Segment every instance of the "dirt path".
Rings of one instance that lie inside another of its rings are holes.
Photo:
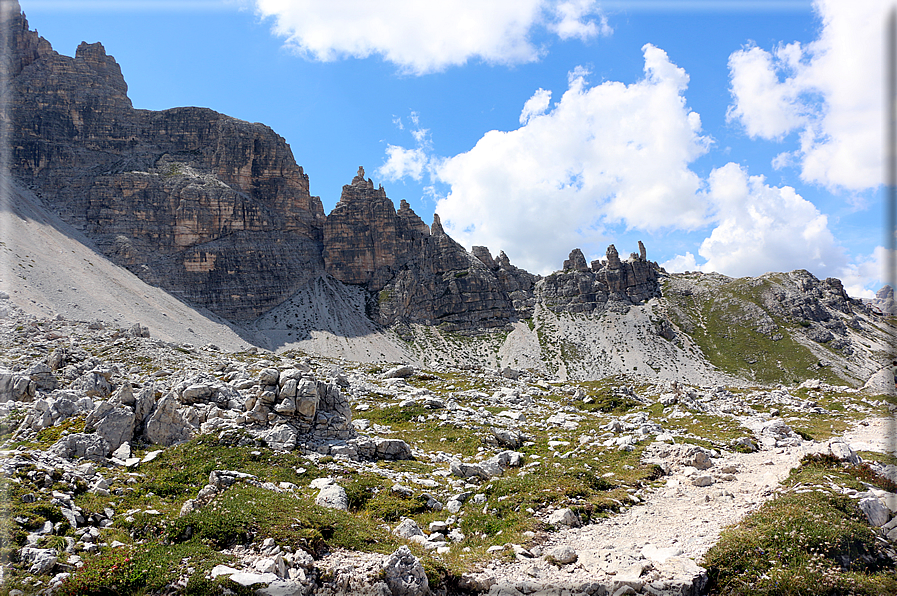
[[[707,471],[715,481],[709,486],[695,486],[690,478],[680,473],[669,476],[665,485],[658,488],[641,503],[598,523],[551,534],[541,548],[542,554],[560,553],[563,547],[573,548],[578,558],[575,563],[561,566],[553,565],[539,557],[528,558],[519,556],[510,564],[493,563],[480,576],[481,583],[488,583],[488,577],[509,588],[527,583],[578,589],[593,581],[615,590],[625,584],[637,591],[650,585],[667,593],[690,593],[700,570],[696,563],[717,540],[722,529],[737,522],[772,496],[776,488],[805,454],[826,450],[826,443],[806,442],[799,446],[745,454],[734,453],[715,459],[713,467]],[[895,451],[894,423],[884,419],[869,419],[846,432],[842,438],[856,450]]]

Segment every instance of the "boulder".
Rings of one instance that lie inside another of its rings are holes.
[[[271,449],[281,451],[291,451],[296,447],[297,441],[297,433],[292,427],[286,424],[280,424],[265,433],[261,437]]]
[[[32,401],[36,392],[36,384],[29,377],[6,370],[0,369],[0,403],[4,403],[8,401]]]
[[[425,536],[424,532],[414,520],[409,518],[404,518],[393,531],[393,534],[406,539],[410,539],[416,536]]]
[[[429,584],[423,565],[411,552],[407,546],[402,546],[393,553],[385,562],[383,566],[384,580],[394,596],[426,596],[430,594]]]
[[[888,523],[890,516],[890,511],[877,497],[865,497],[858,502],[858,506],[865,515],[871,526],[880,527]]]
[[[178,401],[174,396],[168,395],[159,401],[154,411],[146,423],[146,437],[151,443],[166,446],[188,440],[193,437],[193,429],[178,409]]]
[[[842,461],[855,465],[859,463],[860,459],[851,447],[846,443],[839,439],[832,439],[827,446],[828,452],[833,456]]]
[[[578,527],[582,524],[577,516],[570,508],[564,508],[553,511],[546,520],[549,525],[555,526]]]
[[[20,558],[29,567],[28,572],[34,574],[45,574],[50,572],[56,564],[58,560],[57,552],[53,549],[42,549],[29,547],[25,547],[20,552]]]
[[[339,485],[331,484],[321,489],[315,500],[315,504],[322,507],[330,508],[344,511],[348,510],[348,498],[345,489]]]
[[[36,388],[48,391],[52,391],[56,389],[58,385],[58,381],[53,374],[51,367],[44,363],[40,362],[33,364],[26,369],[24,373],[27,376],[35,383]]]
[[[101,399],[105,399],[111,395],[112,389],[107,377],[99,372],[90,371],[85,373],[73,383],[72,388],[92,397],[97,397]]]
[[[261,385],[278,385],[279,378],[280,374],[278,370],[273,368],[267,368],[259,371],[259,381]]]
[[[388,370],[382,375],[384,379],[397,378],[407,378],[414,374],[414,367],[410,365],[401,365]]]
[[[96,433],[107,441],[110,451],[114,451],[121,445],[130,441],[133,437],[135,420],[135,414],[130,409],[120,406],[116,406],[109,402],[101,402],[88,416],[85,421],[85,428],[94,428]]]
[[[555,562],[561,565],[567,565],[576,562],[578,558],[578,553],[570,546],[567,545],[563,546],[559,546],[552,549],[547,553],[547,560]]]
[[[376,458],[387,460],[409,460],[413,458],[410,446],[404,441],[400,439],[386,439],[378,438],[376,441]]]
[[[96,461],[105,461],[107,455],[110,451],[107,441],[100,436],[95,434],[74,433],[61,438],[48,449],[48,453],[54,456],[70,460],[79,458],[83,458]]]

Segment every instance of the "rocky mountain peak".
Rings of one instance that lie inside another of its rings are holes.
[[[120,67],[100,43],[81,43],[74,58],[61,55],[29,28],[23,13],[7,9],[2,16],[7,44],[2,50],[4,66],[9,74],[8,116],[11,120],[11,173],[66,222],[88,236],[103,254],[148,282],[231,320],[251,319],[281,302],[321,271],[321,231],[324,215],[320,199],[309,195],[307,177],[294,160],[290,147],[268,127],[237,120],[204,108],[177,108],[159,112],[133,109]]]
[[[607,267],[613,270],[620,269],[621,265],[621,261],[618,254],[617,250],[613,244],[608,246],[606,253],[607,261]]]
[[[434,213],[434,217],[432,225],[430,227],[432,237],[433,236],[437,236],[446,235],[442,226],[440,216],[436,213]]]
[[[99,42],[89,44],[83,41],[76,50],[75,61],[82,61],[92,69],[100,78],[106,84],[126,96],[128,88],[119,65],[113,57],[107,54],[103,45]]]
[[[568,259],[563,262],[563,271],[575,270],[573,271],[589,271],[589,267],[583,254],[579,248],[575,248],[569,255]]]

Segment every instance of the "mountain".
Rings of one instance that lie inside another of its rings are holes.
[[[838,279],[819,280],[804,270],[735,280],[718,274],[670,275],[648,258],[644,244],[624,259],[611,244],[605,258],[590,262],[575,248],[557,272],[542,278],[514,266],[503,252],[494,258],[486,246],[467,250],[445,233],[437,214],[429,227],[403,200],[398,207],[360,168],[328,216],[319,198],[309,195],[309,179],[285,140],[263,124],[244,122],[205,108],[185,107],[156,111],[133,109],[121,68],[99,43],[79,45],[74,58],[59,55],[29,25],[14,1],[2,21],[9,42],[1,55],[7,76],[4,121],[9,123],[8,182],[13,201],[3,209],[5,221],[17,231],[34,222],[54,222],[47,229],[102,259],[102,276],[87,268],[79,280],[105,292],[119,272],[129,290],[118,301],[130,309],[78,298],[69,282],[39,289],[7,274],[2,287],[23,308],[36,314],[147,323],[165,337],[189,343],[248,341],[272,350],[289,348],[365,361],[436,362],[539,371],[563,379],[598,379],[617,374],[706,383],[791,382],[813,377],[859,386],[889,363],[888,346],[896,332],[884,313],[846,295]],[[26,265],[20,254],[32,254],[40,271],[66,270],[71,261],[28,244],[29,233],[11,234],[12,268]],[[159,315],[164,308],[136,283],[135,279],[168,293],[192,331],[186,333]],[[65,275],[43,277],[46,287]]]

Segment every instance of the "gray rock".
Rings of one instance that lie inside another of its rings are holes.
[[[179,442],[189,440],[193,435],[193,429],[178,409],[178,400],[170,395],[160,400],[146,424],[146,436],[151,443],[165,446],[169,446]]]
[[[125,381],[115,391],[109,401],[114,404],[118,404],[134,408],[136,404],[136,399],[133,393],[133,388],[130,382]]]
[[[890,511],[877,497],[866,497],[859,501],[858,506],[865,515],[871,526],[880,527],[888,523],[890,516]]]
[[[36,384],[28,377],[6,370],[0,369],[0,403],[4,403],[8,401],[29,401],[33,400],[36,390]]]
[[[514,380],[518,379],[520,375],[520,371],[517,370],[510,367],[505,367],[501,372],[502,377]]]
[[[491,430],[495,442],[501,446],[513,449],[521,447],[524,442],[524,438],[522,434],[515,430],[492,427]]]
[[[106,440],[96,434],[74,433],[61,438],[48,450],[49,454],[69,460],[79,458],[89,459],[95,461],[105,461],[107,454],[111,451]]]
[[[323,488],[319,493],[315,499],[315,505],[344,511],[348,510],[348,498],[345,489],[338,485],[332,484]]]
[[[291,398],[296,396],[297,389],[298,385],[298,380],[294,378],[285,378],[282,374],[281,379],[281,385],[279,393],[281,397],[286,398]]]
[[[278,385],[279,378],[280,374],[278,370],[273,368],[267,368],[259,371],[259,381],[261,385]]]
[[[243,586],[251,586],[257,584],[269,584],[272,582],[280,580],[277,575],[273,573],[265,573],[261,574],[249,572],[237,572],[230,575],[229,579]]]
[[[385,372],[382,377],[386,379],[393,378],[407,378],[414,374],[414,368],[410,365],[402,365],[393,368]]]
[[[430,594],[429,586],[425,570],[420,562],[411,552],[407,546],[402,546],[393,553],[386,561],[383,566],[384,580],[394,596],[426,596]]]
[[[101,372],[90,371],[85,373],[73,383],[72,388],[92,397],[97,397],[101,399],[105,399],[111,395],[112,389],[108,379]]]
[[[206,384],[192,384],[185,388],[181,393],[182,402],[189,404],[204,401],[208,401],[216,392],[216,387]]]
[[[123,461],[131,458],[131,447],[129,443],[125,442],[112,451],[111,457],[113,457]]]
[[[849,445],[842,441],[837,439],[833,439],[828,444],[828,450],[830,454],[839,459],[855,465],[859,463],[859,459],[857,455]]]
[[[570,564],[576,562],[578,558],[578,555],[574,549],[570,546],[559,546],[554,548],[547,553],[548,560],[552,560],[562,565]]]
[[[109,445],[109,450],[114,450],[131,440],[134,432],[135,416],[134,412],[124,406],[116,406],[107,401],[99,404],[88,416],[85,421],[85,427],[95,429],[96,434],[104,438]]]
[[[550,525],[556,526],[579,527],[581,523],[577,515],[570,508],[564,508],[553,511],[548,517],[547,522]]]
[[[472,478],[480,478],[485,480],[490,477],[489,473],[485,470],[481,464],[470,464],[455,460],[450,463],[450,469],[453,474],[463,479]]]
[[[296,405],[295,401],[293,397],[284,397],[282,401],[275,405],[274,409],[276,413],[286,416],[292,416],[296,411]]]
[[[296,447],[297,441],[297,433],[292,427],[286,424],[280,424],[263,434],[262,438],[271,449],[282,451],[291,451]]]
[[[314,419],[318,407],[319,399],[317,393],[308,394],[306,393],[299,393],[299,389],[297,389],[297,396],[294,398],[295,402],[294,413],[309,419]]]
[[[692,485],[699,487],[704,487],[709,486],[713,484],[713,478],[709,475],[700,475],[694,477],[691,481]]]
[[[273,581],[266,587],[257,589],[254,593],[258,596],[306,596],[311,594],[311,589],[300,581],[284,579]]]
[[[24,563],[29,564],[29,573],[36,574],[44,574],[50,572],[56,564],[58,560],[57,552],[53,549],[42,549],[29,547],[25,547],[20,552],[21,559]]]
[[[58,381],[53,374],[52,369],[45,363],[39,362],[33,364],[26,369],[24,373],[27,376],[35,383],[36,388],[48,391],[52,391],[56,389],[58,385]]]
[[[408,460],[413,458],[410,446],[404,441],[400,439],[376,439],[376,455],[377,459],[394,460]]]
[[[409,518],[404,518],[393,531],[393,534],[406,539],[409,539],[416,536],[425,536],[424,532],[414,520]]]

